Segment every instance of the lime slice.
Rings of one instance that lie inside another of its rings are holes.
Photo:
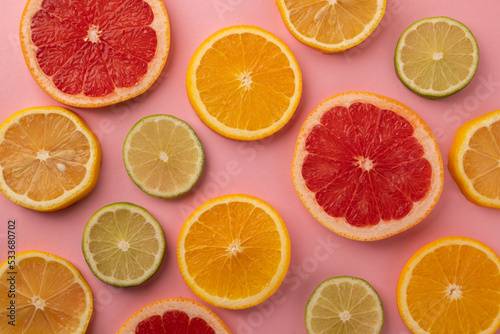
[[[378,294],[369,283],[362,279],[348,276],[341,276],[328,279],[320,284],[313,293],[306,306],[305,321],[308,334],[327,334],[332,333],[355,334],[363,334],[380,333],[382,329],[384,321],[383,305]]]
[[[399,39],[395,53],[395,64],[397,75],[404,85],[417,94],[427,98],[436,99],[446,97],[455,93],[462,89],[471,81],[478,67],[479,53],[477,42],[470,30],[463,24],[453,19],[446,17],[434,17],[419,20],[406,29]]]
[[[123,149],[123,159],[127,172],[134,183],[147,194],[155,197],[166,198],[176,197],[190,190],[200,177],[204,163],[204,152],[200,141],[194,130],[185,122],[171,115],[152,115],[144,118],[137,122],[129,132],[126,138]]]
[[[148,280],[158,269],[162,261],[165,249],[165,240],[161,226],[151,214],[143,208],[134,204],[121,202],[108,205],[97,211],[90,219],[85,228],[83,235],[82,247],[85,260],[96,277],[106,283],[116,286],[136,286]]]

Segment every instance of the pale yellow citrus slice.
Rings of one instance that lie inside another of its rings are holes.
[[[365,40],[378,25],[384,14],[386,6],[386,0],[360,0],[356,1],[350,0],[275,0],[284,23],[289,31],[301,42],[313,48],[326,53],[338,53],[354,46]]]
[[[500,208],[500,109],[476,118],[462,125],[457,131],[449,153],[448,166],[452,176],[462,192],[468,200],[478,205],[496,208]]]
[[[218,197],[208,201],[195,210],[185,222],[178,237],[177,255],[180,271],[185,281],[195,294],[205,301],[215,306],[234,309],[246,308],[257,304],[268,298],[279,286],[285,277],[290,259],[290,242],[286,226],[276,210],[263,200],[247,195],[238,194]]]
[[[397,288],[397,304],[402,318],[409,329],[416,334],[440,334],[444,333],[493,334],[500,326],[500,257],[491,249],[481,242],[470,238],[460,237],[446,237],[434,241],[421,248],[408,260],[401,273]]]
[[[67,109],[56,107],[34,107],[19,111],[11,116],[0,125],[0,191],[10,200],[27,208],[39,211],[52,211],[64,208],[85,197],[94,187],[98,178],[101,160],[101,149],[98,139],[88,127],[82,118]]]
[[[93,302],[92,293],[87,283],[78,270],[68,261],[58,256],[39,251],[27,251],[16,254],[13,258],[7,259],[0,267],[0,320],[0,334],[81,334],[85,333],[93,311]]]
[[[216,32],[206,39],[195,52],[188,66],[186,82],[188,97],[194,109],[203,122],[214,131],[226,137],[241,140],[253,140],[267,137],[282,128],[292,116],[299,102],[302,89],[302,78],[298,63],[290,50],[282,41],[272,34],[260,28],[252,26],[231,26]]]

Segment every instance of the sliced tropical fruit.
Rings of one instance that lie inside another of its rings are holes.
[[[476,118],[462,125],[457,131],[449,153],[448,162],[448,166],[450,173],[462,192],[468,200],[478,205],[500,209],[500,109]]]
[[[269,32],[257,27],[240,25],[228,27],[214,33],[201,44],[194,54],[188,66],[186,83],[189,100],[199,117],[209,128],[223,136],[239,140],[253,140],[267,137],[282,128],[292,116],[299,102],[302,89],[302,78],[298,63],[289,48],[279,39]]]
[[[386,0],[363,0],[359,1],[345,0],[276,0],[277,7],[288,30],[301,42],[315,49],[325,53],[335,53],[343,51],[357,45],[367,38],[378,25],[385,12]]]
[[[16,112],[0,125],[0,191],[11,201],[27,208],[39,211],[55,211],[66,207],[85,197],[94,187],[98,179],[101,160],[101,148],[98,139],[88,127],[82,118],[69,110],[59,107],[33,107]]]
[[[116,286],[136,286],[148,280],[160,267],[165,251],[165,239],[160,223],[147,211],[142,207],[129,203],[121,202],[108,205],[100,209],[90,218],[83,233],[82,248],[85,259],[95,276],[104,282]]]
[[[382,302],[378,294],[372,286],[366,281],[359,278],[347,276],[340,276],[328,279],[321,283],[315,290],[311,296],[306,306],[305,319],[306,327],[308,334],[325,334],[329,333],[358,334],[377,334],[381,332],[384,322],[384,312]]]
[[[413,92],[424,97],[434,99],[443,98],[453,94],[464,88],[472,79],[477,69],[479,60],[479,49],[475,38],[469,29],[462,23],[447,17],[434,17],[422,19],[414,23],[404,31],[399,40],[396,48],[394,61],[397,74],[402,83]]]
[[[452,236],[439,239],[432,242],[421,248],[408,260],[401,273],[397,288],[397,302],[400,314],[407,327],[415,334],[459,333],[480,334],[493,334],[500,326],[500,257],[491,249],[481,242],[470,238]]]
[[[220,318],[212,311],[202,304],[187,298],[175,297],[156,301],[141,308],[133,315],[128,320],[119,330],[116,334],[158,334],[181,333],[212,334],[230,334],[231,332]]]
[[[38,334],[42,333],[61,334],[81,334],[85,333],[93,311],[93,302],[92,293],[87,283],[78,270],[68,261],[58,256],[44,252],[32,250],[18,253],[14,258],[9,258],[0,265],[0,320],[0,334]]]
[[[194,293],[203,300],[215,306],[233,309],[240,309],[253,306],[265,300],[279,287],[285,276],[290,262],[290,242],[286,226],[277,211],[264,201],[252,196],[241,194],[221,196],[208,201],[195,210],[185,222],[178,237],[177,252],[178,264],[184,280]]]
[[[385,238],[408,229],[424,219],[436,204],[443,186],[443,165],[438,145],[431,131],[422,119],[412,110],[399,102],[383,96],[365,92],[347,92],[332,96],[317,106],[302,125],[295,148],[292,170],[293,183],[300,198],[310,213],[322,224],[338,234],[353,239],[367,241]]]
[[[144,118],[137,122],[129,132],[124,143],[123,152],[123,161],[128,174],[134,183],[148,195],[163,198],[169,198],[176,197],[189,191],[200,177],[204,164],[204,153],[202,145],[194,130],[185,122],[171,115],[152,115]]]
[[[161,73],[168,55],[170,40],[170,32],[168,16],[162,0],[118,0],[108,1],[66,0],[28,0],[21,18],[20,29],[20,38],[23,54],[29,70],[35,80],[45,92],[58,101],[68,105],[86,108],[93,108],[109,105],[132,98],[146,91],[155,81]]]

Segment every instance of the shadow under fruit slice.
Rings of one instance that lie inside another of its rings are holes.
[[[21,19],[20,28],[20,38],[23,54],[29,70],[37,83],[53,98],[65,104],[85,108],[91,108],[109,105],[132,98],[146,91],[154,82],[162,71],[168,55],[170,39],[170,32],[168,16],[162,0],[119,0],[109,1],[63,0],[28,0]]]
[[[365,92],[347,92],[332,96],[318,105],[308,117],[301,128],[296,145],[292,169],[293,183],[300,198],[310,213],[322,224],[333,231],[348,238],[365,241],[382,239],[403,231],[413,226],[425,218],[435,205],[441,193],[443,182],[443,164],[437,143],[430,129],[416,113],[404,105],[387,97]]]

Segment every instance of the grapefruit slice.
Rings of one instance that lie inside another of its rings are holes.
[[[21,19],[20,28],[20,41],[24,57],[30,72],[40,87],[56,100],[68,105],[86,108],[91,108],[109,105],[132,98],[146,91],[158,77],[164,66],[169,50],[170,32],[168,16],[162,0],[113,0],[99,1],[77,0],[28,0]]]
[[[437,143],[431,131],[422,119],[408,107],[387,97],[365,92],[347,92],[332,96],[316,107],[303,124],[298,137],[294,155],[292,173],[294,186],[301,200],[312,215],[322,224],[333,231],[348,238],[365,241],[382,239],[403,231],[415,225],[427,216],[438,200],[443,186],[443,163]]]
[[[230,334],[231,332],[220,318],[212,311],[202,304],[186,298],[176,297],[156,301],[143,307],[130,317],[124,325],[118,330],[117,334],[135,334],[139,333],[144,334],[190,333],[209,334]]]

